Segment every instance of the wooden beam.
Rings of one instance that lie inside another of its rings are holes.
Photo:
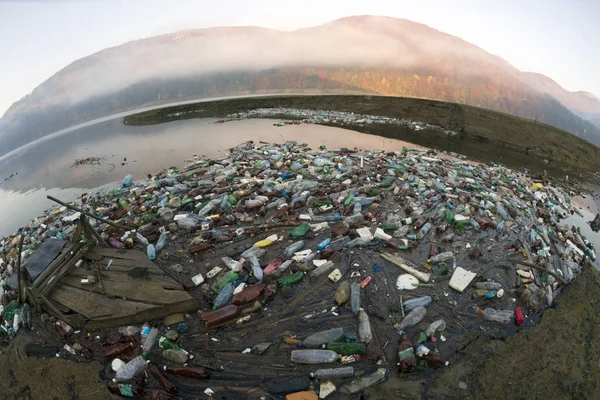
[[[109,220],[106,220],[99,217],[80,208],[61,201],[53,197],[54,196],[47,195],[48,199],[53,201],[74,211],[80,212],[82,214],[95,219],[103,223],[106,223],[110,225],[121,229],[128,230],[137,229],[137,227],[131,227],[123,225],[118,224]]]
[[[87,244],[74,254],[72,258],[65,263],[56,270],[54,275],[45,282],[45,285],[41,285],[38,289],[41,295],[47,295],[51,290],[61,279],[68,271],[70,268],[74,266],[79,259],[86,253],[90,245],[91,244]]]
[[[101,245],[105,247],[109,247],[105,240],[101,237],[95,229],[90,225],[88,220],[84,216],[85,220],[84,225],[84,229],[88,231],[98,242]]]
[[[68,242],[63,248],[60,255],[58,255],[34,281],[32,287],[35,290],[37,290],[55,270],[58,267],[69,257],[73,254],[70,253],[79,251],[84,245],[83,243],[78,243],[74,245],[70,242]]]

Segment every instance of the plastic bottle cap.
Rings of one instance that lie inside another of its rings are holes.
[[[118,358],[116,358],[112,361],[111,366],[111,367],[114,372],[118,372],[125,364],[125,362]]]

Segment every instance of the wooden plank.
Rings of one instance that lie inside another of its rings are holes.
[[[129,260],[117,258],[107,258],[106,257],[94,262],[100,265],[98,266],[105,269],[111,259],[112,260],[110,269],[113,266],[127,267],[128,269],[138,267],[145,267],[149,270],[163,273],[160,268],[150,260]]]
[[[113,265],[112,263],[108,270],[106,269],[107,263],[101,262],[97,262],[89,266],[94,269],[98,267],[100,271],[111,271],[123,273],[126,273],[131,270],[139,266],[125,266]],[[165,276],[164,272],[156,267],[152,267],[144,266],[142,267],[147,268],[148,275],[157,276]]]
[[[53,315],[57,318],[62,320],[71,326],[77,328],[81,328],[81,326],[77,326],[75,322],[65,315],[57,308],[52,303],[51,301],[44,296],[39,296],[40,301],[42,302],[46,311]]]
[[[55,286],[59,283],[62,278],[68,271],[72,267],[81,259],[88,250],[91,244],[85,244],[79,251],[74,254],[72,258],[65,262],[62,266],[57,269],[52,277],[47,280],[45,285],[42,284],[38,289],[41,295],[46,296],[52,289]]]
[[[125,272],[119,272],[111,269],[105,270],[100,269],[100,278],[103,282],[107,281],[120,282],[135,282],[141,284],[148,284],[160,285],[166,289],[172,289],[176,290],[182,288],[182,284],[165,275],[154,275],[150,274],[141,278],[135,278],[130,276]],[[80,279],[85,278],[89,275],[97,276],[95,269],[90,269],[82,267],[78,268],[71,268],[66,276],[72,276]]]
[[[69,257],[71,257],[71,251],[78,251],[85,244],[79,243],[73,246],[71,242],[67,242],[67,244],[63,248],[60,253],[46,268],[36,279],[32,286],[34,290],[40,287],[46,280],[54,271],[58,267]]]
[[[90,235],[97,240],[99,244],[105,247],[108,247],[108,244],[106,242],[98,233],[89,223],[89,222],[85,216],[83,216],[84,231],[89,235]]]
[[[83,290],[66,285],[60,284],[54,288],[49,297],[61,304],[85,316],[90,319],[96,317],[131,317],[142,311],[157,307],[155,305],[151,305],[139,302],[109,298],[103,295]]]
[[[134,324],[140,324],[145,322],[163,318],[174,313],[194,311],[198,310],[200,306],[195,299],[192,298],[186,301],[166,306],[155,307],[141,311],[136,314],[128,316],[116,316],[92,319],[86,323],[86,329],[90,330],[95,329],[113,327]]]
[[[128,300],[142,302],[150,304],[167,305],[187,300],[192,297],[185,291],[183,291],[180,284],[179,290],[172,290],[166,289],[159,285],[139,281],[119,282],[102,280],[103,291],[99,284],[82,284],[80,278],[66,276],[61,280],[61,284],[78,288],[84,290]]]

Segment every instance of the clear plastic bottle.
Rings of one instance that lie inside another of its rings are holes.
[[[359,339],[368,344],[373,338],[369,318],[367,313],[361,308],[358,315],[358,331]]]
[[[501,284],[496,282],[476,282],[474,285],[476,290],[477,289],[494,290],[498,290],[502,288]]]
[[[349,282],[345,281],[338,286],[338,287],[335,294],[335,299],[338,304],[338,305],[342,305],[344,303],[349,299],[350,295],[350,286]]]
[[[359,311],[360,307],[360,284],[355,282],[351,284],[350,291],[351,305],[352,311],[355,316],[358,316]]]
[[[284,253],[285,257],[289,258],[293,256],[294,254],[295,253],[303,249],[305,245],[305,241],[301,240],[300,240],[293,243],[287,247],[284,251]]]
[[[420,297],[404,301],[403,305],[404,307],[405,312],[409,313],[413,310],[418,307],[425,307],[429,306],[432,302],[432,297],[430,296],[424,296]]]
[[[432,226],[431,223],[427,222],[421,229],[418,233],[417,235],[417,239],[423,239],[426,234],[430,231]]]
[[[370,387],[385,381],[387,377],[387,370],[384,368],[379,368],[376,372],[362,377],[350,383],[345,385],[340,388],[341,393],[346,394],[351,394],[356,393]]]
[[[242,267],[242,263],[231,258],[226,256],[221,258],[222,262],[231,270],[237,272],[241,271]]]
[[[426,309],[423,307],[417,307],[412,311],[403,319],[398,328],[399,330],[403,330],[408,327],[418,324],[425,317],[426,313]]]
[[[371,239],[367,237],[358,237],[346,243],[346,246],[350,248],[357,247],[365,246],[371,243]]]
[[[513,312],[509,310],[497,310],[490,308],[486,308],[483,312],[484,319],[489,321],[496,322],[504,324],[508,324],[513,316]]]
[[[147,366],[147,362],[141,355],[134,358],[117,371],[116,375],[114,379],[115,382],[125,382],[131,379],[138,374],[145,370]]]
[[[311,276],[316,277],[320,276],[327,273],[331,271],[335,268],[335,264],[330,261],[328,261],[314,269],[311,273]]]
[[[156,341],[158,334],[158,329],[156,328],[152,328],[147,335],[142,345],[142,349],[145,353],[149,353]]]
[[[345,337],[345,333],[344,328],[334,328],[329,330],[318,332],[314,334],[309,336],[302,342],[302,346],[308,348],[318,348],[327,343],[332,342],[337,342],[341,340]]]
[[[334,351],[326,350],[320,350],[310,349],[308,350],[293,350],[291,353],[291,361],[296,363],[303,364],[317,364],[332,363],[338,360],[338,355]]]
[[[150,333],[151,328],[146,322],[142,327],[140,333],[140,343],[143,345],[148,336],[149,332]]]
[[[424,332],[427,337],[430,338],[436,333],[434,332],[440,332],[444,331],[446,327],[446,323],[444,319],[440,319],[435,321],[428,326]]]
[[[447,251],[430,258],[428,261],[430,263],[438,263],[447,261],[451,260],[454,256],[452,252],[448,251]]]
[[[285,261],[277,267],[277,271],[278,271],[282,272],[286,270],[290,267],[293,262],[293,260],[287,260]]]
[[[250,257],[254,256],[258,258],[262,257],[266,252],[266,250],[258,248],[253,246],[241,254],[241,257],[248,260]]]
[[[355,372],[353,366],[338,368],[320,369],[314,372],[310,372],[310,377],[320,379],[328,379],[345,378],[354,376]]]
[[[161,233],[158,240],[157,241],[155,248],[156,253],[160,252],[163,248],[166,243],[166,234],[163,232],[161,232]]]
[[[233,296],[233,291],[235,290],[235,286],[233,283],[229,283],[223,288],[216,298],[214,302],[213,310],[219,309],[220,308],[228,304],[231,300]]]
[[[188,360],[189,356],[189,352],[188,354],[185,350],[179,349],[168,349],[163,351],[163,357],[172,362],[180,364],[184,364]]]
[[[249,261],[251,265],[254,277],[259,281],[262,282],[264,273],[258,260],[256,256],[249,257]]]
[[[156,252],[155,248],[153,244],[148,244],[147,249],[147,255],[150,260],[154,260],[156,256]]]

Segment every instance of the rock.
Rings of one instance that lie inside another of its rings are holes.
[[[172,314],[168,316],[164,319],[164,324],[168,326],[178,324],[185,321],[185,315],[182,313],[175,313],[177,314]]]
[[[264,343],[260,343],[253,346],[251,350],[251,354],[260,355],[261,355],[270,347],[271,343],[266,342]]]
[[[77,342],[75,343],[71,346],[75,351],[81,351],[83,348],[81,344]]]
[[[177,331],[172,330],[168,330],[165,334],[165,337],[171,341],[176,341],[179,335]]]

